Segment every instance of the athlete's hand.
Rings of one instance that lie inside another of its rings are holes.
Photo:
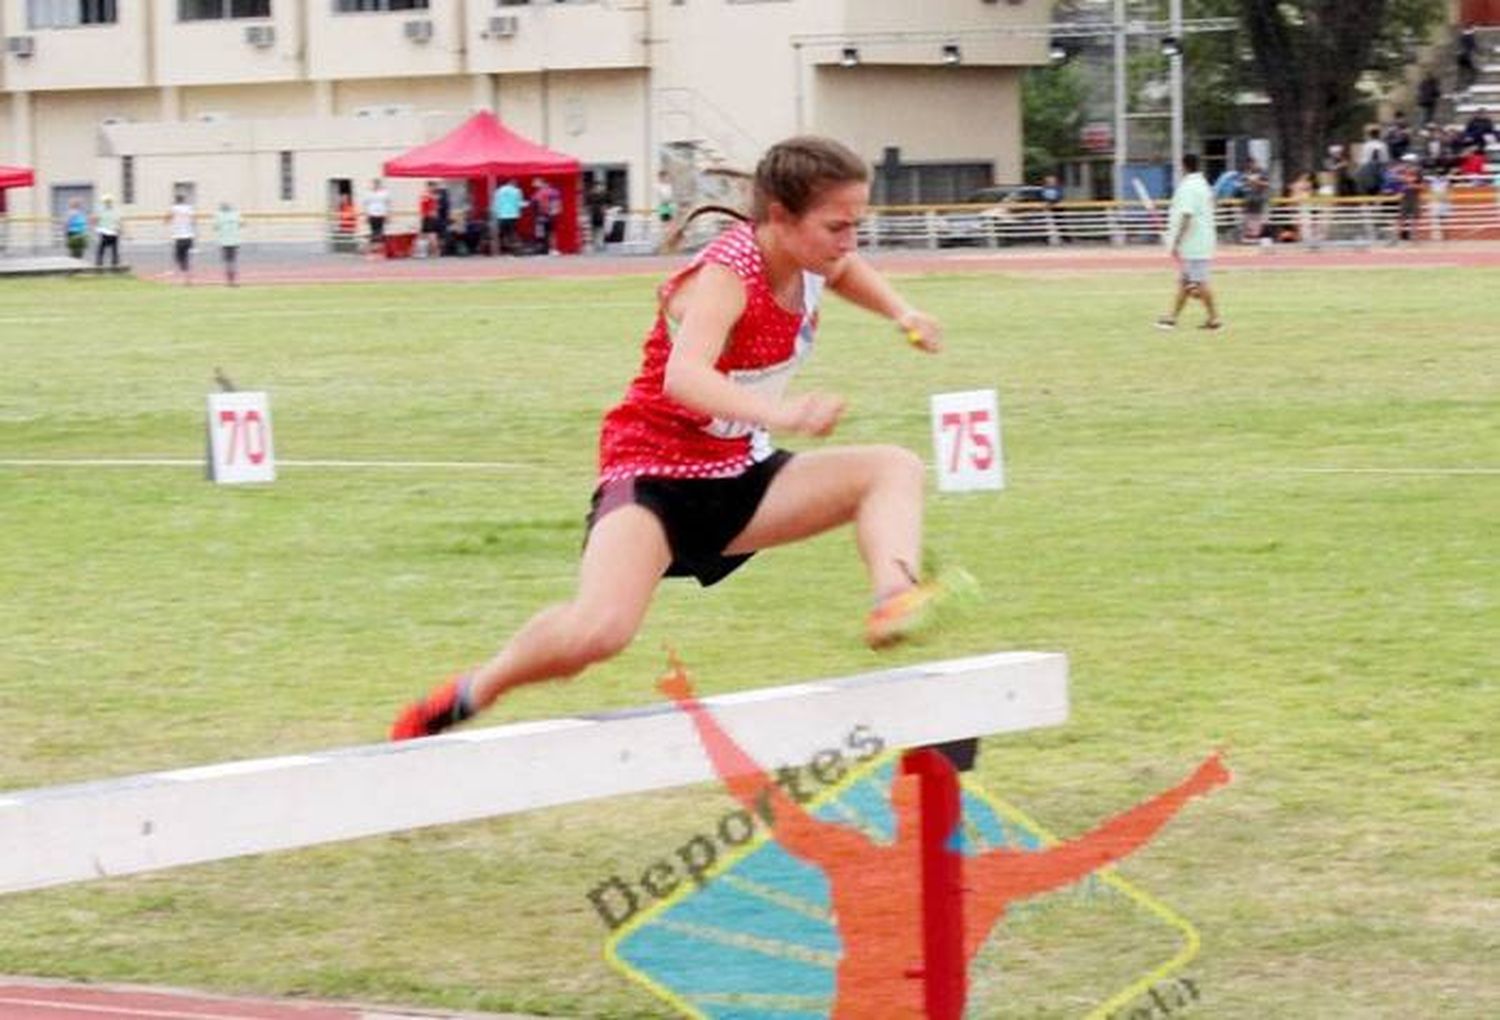
[[[833,431],[845,408],[845,402],[837,396],[821,393],[811,393],[786,399],[779,404],[774,420],[767,423],[773,428],[818,437],[827,436]]]
[[[942,325],[934,318],[918,309],[909,309],[897,317],[896,322],[908,342],[917,348],[928,353],[937,353],[942,350]]]

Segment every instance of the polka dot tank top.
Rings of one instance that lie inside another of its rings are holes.
[[[719,478],[736,476],[774,450],[765,428],[749,423],[716,419],[675,402],[663,392],[664,376],[672,342],[672,327],[665,311],[669,298],[693,272],[710,263],[726,266],[745,284],[746,308],[733,327],[715,368],[739,385],[750,387],[774,400],[781,396],[795,369],[811,352],[823,277],[803,272],[803,312],[792,312],[778,304],[772,291],[765,262],[750,224],[739,224],[721,235],[660,287],[657,319],[643,346],[643,364],[622,401],[605,415],[600,440],[600,484],[630,477]]]

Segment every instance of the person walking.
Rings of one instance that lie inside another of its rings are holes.
[[[238,286],[238,255],[241,242],[242,220],[241,215],[237,208],[229,201],[221,201],[215,215],[215,233],[220,246],[221,258],[226,282],[230,287]]]
[[[195,210],[185,191],[179,190],[175,195],[173,204],[164,218],[168,225],[173,247],[173,254],[177,277],[183,285],[191,285],[191,254],[195,237]]]
[[[1156,320],[1159,329],[1175,330],[1178,318],[1189,297],[1197,298],[1205,307],[1208,316],[1200,328],[1218,331],[1222,326],[1210,284],[1210,268],[1216,245],[1215,211],[1212,190],[1200,169],[1199,155],[1187,152],[1182,159],[1183,178],[1175,189],[1170,209],[1167,238],[1170,254],[1179,269],[1178,285],[1171,313]]]
[[[104,265],[105,252],[109,252],[111,268],[119,268],[119,244],[121,229],[121,217],[112,195],[104,194],[94,216],[94,227],[96,235],[95,265],[97,269]]]
[[[632,641],[663,577],[692,576],[705,586],[719,583],[757,553],[852,523],[875,601],[866,619],[866,641],[875,648],[894,644],[925,624],[954,584],[921,576],[921,529],[925,468],[919,456],[891,444],[836,447],[795,454],[772,445],[772,429],[815,437],[833,433],[845,410],[844,400],[830,393],[787,394],[789,379],[813,349],[822,296],[829,291],[892,322],[909,345],[929,354],[941,350],[940,323],[905,300],[856,250],[858,225],[869,209],[869,163],[835,140],[804,135],[774,145],[756,166],[752,214],[706,205],[693,213],[727,213],[740,219],[660,287],[656,318],[644,344],[642,366],[621,402],[605,414],[599,442],[599,478],[588,515],[577,590],[572,599],[537,612],[486,664],[448,680],[400,712],[389,733],[396,740],[434,734],[469,718],[520,685],[570,677],[621,652]]]

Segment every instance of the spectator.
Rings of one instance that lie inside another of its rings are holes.
[[[1400,162],[1411,147],[1411,139],[1410,130],[1406,122],[1405,115],[1403,111],[1396,111],[1392,123],[1386,127],[1385,138],[1390,160],[1394,162]]]
[[[464,211],[463,215],[462,236],[465,254],[474,255],[483,253],[485,246],[485,236],[487,232],[485,220],[477,211],[471,208]]]
[[[215,232],[220,247],[221,257],[226,283],[232,287],[238,286],[238,253],[241,242],[242,217],[237,208],[228,201],[221,201],[215,216]]]
[[[673,190],[669,176],[666,170],[661,170],[658,174],[656,189],[657,193],[657,216],[664,232],[676,215],[676,204]]]
[[[1270,196],[1269,180],[1254,159],[1248,161],[1242,180],[1241,191],[1243,198],[1243,225],[1242,240],[1247,243],[1256,243],[1269,240],[1266,234],[1265,222]]]
[[[1420,215],[1421,175],[1416,158],[1412,157],[1401,162],[1394,167],[1392,176],[1395,193],[1399,196],[1398,215],[1398,240],[1409,241],[1417,239],[1417,226]]]
[[[556,218],[561,212],[561,194],[558,189],[545,179],[540,177],[533,180],[533,189],[531,201],[533,209],[535,241],[540,254],[557,254],[554,239]]]
[[[184,285],[191,285],[191,251],[194,243],[195,229],[195,211],[185,191],[179,189],[174,196],[174,202],[163,220],[169,224],[175,265],[179,280]]]
[[[1486,108],[1481,107],[1470,119],[1465,126],[1463,133],[1463,144],[1476,147],[1483,151],[1488,145],[1495,133],[1495,126]]]
[[[1457,87],[1462,91],[1469,89],[1477,76],[1475,58],[1477,47],[1477,38],[1474,26],[1466,22],[1461,31],[1457,43],[1456,55],[1457,73]]]
[[[1366,131],[1367,136],[1359,151],[1356,181],[1359,195],[1376,195],[1380,193],[1385,168],[1391,159],[1389,150],[1382,138],[1379,126],[1370,126]]]
[[[1465,184],[1477,185],[1485,183],[1487,163],[1484,153],[1481,149],[1472,146],[1465,151],[1458,164],[1458,174],[1465,179],[1461,182]]]
[[[1315,190],[1313,175],[1304,171],[1295,178],[1289,189],[1288,195],[1296,207],[1297,221],[1297,237],[1303,244],[1315,246],[1319,241],[1312,209]]]
[[[605,242],[605,227],[609,203],[609,194],[602,181],[596,180],[589,190],[586,199],[589,221],[591,246],[597,251],[602,250]]]
[[[383,245],[386,224],[390,208],[389,194],[379,177],[371,180],[371,187],[363,199],[363,210],[367,220],[369,235],[367,254],[372,256],[377,254]]]
[[[336,214],[337,220],[337,231],[336,250],[352,250],[342,247],[346,243],[352,245],[357,237],[358,224],[357,220],[358,214],[352,196],[346,192],[341,194]]]
[[[418,257],[437,256],[441,255],[441,241],[442,227],[438,215],[438,202],[436,182],[427,181],[419,198],[419,213],[421,240],[420,249],[417,253]]]
[[[1436,118],[1436,108],[1442,96],[1441,86],[1436,75],[1430,69],[1420,82],[1417,93],[1418,103],[1422,113],[1421,124],[1430,125],[1434,123]]]
[[[102,267],[106,250],[110,253],[112,268],[119,267],[119,243],[121,228],[121,218],[112,195],[107,194],[102,197],[94,218],[95,229],[97,237],[96,258],[96,267]]]
[[[514,254],[520,254],[519,222],[525,201],[520,188],[513,179],[508,179],[495,189],[491,203],[492,210],[498,226],[500,253],[508,251]]]
[[[1440,171],[1427,177],[1426,182],[1431,195],[1431,204],[1433,220],[1433,236],[1440,241],[1443,237],[1446,221],[1451,211],[1451,180],[1448,171]]]
[[[1213,196],[1216,201],[1226,201],[1242,198],[1243,174],[1239,171],[1231,168],[1226,170],[1218,176],[1213,186]]]
[[[1057,245],[1064,239],[1061,235],[1056,216],[1056,208],[1063,198],[1063,192],[1056,174],[1049,174],[1044,177],[1040,197],[1046,208],[1046,216],[1049,239],[1050,244]]]
[[[1324,188],[1332,188],[1325,193],[1329,197],[1354,195],[1356,191],[1345,147],[1341,144],[1330,144],[1324,162],[1323,174],[1320,180],[1320,194],[1325,194]]]
[[[439,186],[437,190],[437,208],[436,212],[438,224],[438,249],[440,254],[449,254],[450,246],[449,234],[453,218],[451,204],[451,198],[447,188]]]
[[[72,258],[81,259],[87,247],[88,219],[83,210],[81,201],[77,199],[69,199],[64,224],[65,242],[68,253]]]

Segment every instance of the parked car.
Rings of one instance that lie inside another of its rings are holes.
[[[1014,184],[991,186],[977,190],[964,199],[961,204],[977,206],[974,211],[954,210],[942,214],[938,234],[938,246],[980,245],[1028,243],[1047,243],[1048,227],[1042,186]]]

